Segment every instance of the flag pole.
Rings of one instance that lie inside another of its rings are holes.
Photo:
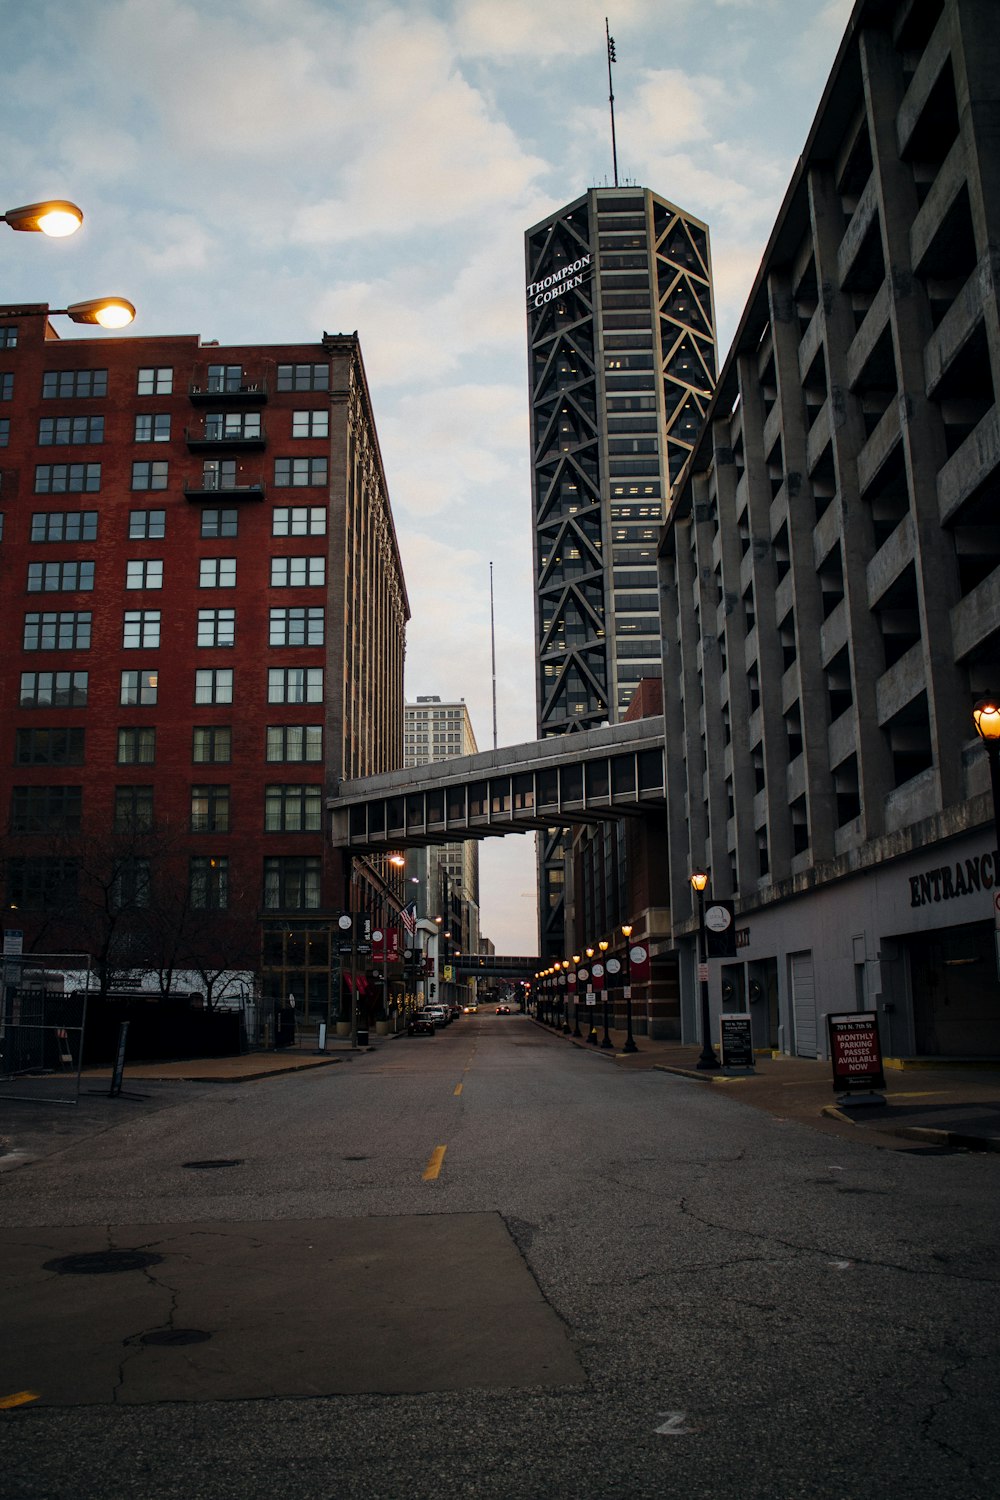
[[[609,83],[609,97],[614,175],[614,187],[618,187],[618,173],[615,126],[614,109],[614,100],[612,74],[612,64],[616,59],[615,45],[614,40],[610,35],[608,18],[606,16],[606,33]]]
[[[491,560],[489,566],[490,588],[490,617],[491,639],[492,689],[493,730],[493,749],[497,750],[497,699],[495,631],[494,610],[493,573],[493,564]]]

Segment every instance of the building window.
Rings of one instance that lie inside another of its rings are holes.
[[[290,487],[320,486],[327,484],[328,462],[326,457],[304,458],[276,458],[274,462],[274,482],[277,487]]]
[[[120,705],[130,707],[155,705],[157,701],[158,687],[158,671],[150,669],[122,670],[120,680]]]
[[[228,859],[223,856],[197,856],[191,858],[189,896],[191,908],[201,910],[225,910],[228,905]]]
[[[271,762],[320,762],[322,758],[322,725],[270,725],[266,731],[266,761]]]
[[[5,447],[9,445],[10,427],[10,419],[6,417],[0,418],[0,447]]]
[[[208,413],[205,418],[205,439],[215,441],[258,439],[262,436],[261,423],[261,416],[259,412],[232,412],[228,413]]]
[[[119,764],[152,764],[155,760],[156,731],[154,727],[139,727],[131,726],[118,729],[117,746],[117,760]]]
[[[16,736],[15,763],[19,765],[79,765],[84,763],[84,728],[61,728],[17,729]]]
[[[233,690],[234,674],[233,669],[211,668],[213,669],[197,669],[195,675],[195,703],[200,704],[230,704],[233,700]]]
[[[271,559],[271,587],[321,586],[325,584],[325,558],[321,556],[301,557],[276,557]]]
[[[206,508],[201,512],[201,537],[206,538],[214,538],[235,537],[238,533],[238,512],[236,508],[228,509]]]
[[[73,832],[80,830],[82,806],[82,790],[80,786],[13,786],[12,794],[10,829],[12,833]]]
[[[93,416],[64,416],[39,419],[38,446],[102,443],[104,439],[104,415]]]
[[[88,672],[56,672],[25,672],[21,674],[19,707],[24,708],[86,707],[88,699]]]
[[[329,411],[325,409],[292,411],[292,438],[326,438],[329,434]]]
[[[122,644],[124,649],[155,648],[160,646],[161,611],[156,610],[125,611],[124,615]]]
[[[172,393],[173,381],[173,371],[171,367],[143,367],[138,370],[137,381],[137,395],[168,394]]]
[[[231,759],[231,728],[227,726],[202,726],[194,728],[192,758],[195,763],[228,763]]]
[[[116,832],[122,833],[151,831],[153,824],[153,787],[149,785],[120,785],[115,788],[115,802],[114,827]]]
[[[144,857],[130,856],[119,861],[115,869],[110,891],[111,906],[113,911],[122,911],[137,907],[144,908],[150,906],[150,860]]]
[[[30,538],[31,542],[75,542],[95,540],[97,535],[98,511],[68,511],[34,513],[32,517]]]
[[[243,381],[243,373],[242,366],[238,365],[212,364],[208,366],[206,387],[209,392],[225,392],[232,393],[240,391]]]
[[[270,614],[269,645],[276,646],[322,645],[324,641],[324,608],[320,606],[310,607],[272,608]]]
[[[294,667],[290,668],[269,668],[268,673],[268,703],[318,703],[323,701],[323,669],[319,667]]]
[[[32,563],[28,564],[27,592],[67,592],[92,591],[94,584],[94,563],[90,561],[55,561],[42,563]]]
[[[143,413],[135,415],[134,442],[166,442],[170,440],[171,430],[171,417],[169,413]]]
[[[154,460],[152,461],[133,461],[131,487],[133,491],[142,490],[162,490],[167,488],[168,476],[168,460]]]
[[[200,561],[199,578],[199,586],[203,588],[231,588],[236,586],[236,558],[205,558]]]
[[[129,527],[129,539],[162,539],[165,534],[165,520],[166,512],[162,510],[134,510],[130,512]]]
[[[236,613],[235,609],[200,609],[198,613],[197,634],[197,646],[202,647],[233,647],[235,643],[235,631]]]
[[[191,787],[190,827],[192,832],[224,832],[229,830],[230,790],[229,785],[202,785]]]
[[[278,364],[277,369],[277,378],[276,387],[277,391],[311,390],[327,390],[329,381],[329,364],[307,364]]]
[[[238,468],[236,459],[208,459],[203,461],[202,470],[201,488],[208,491],[222,491],[238,488]]]
[[[8,372],[0,372],[0,400],[10,400],[13,398],[14,386],[14,377],[12,373]]]
[[[326,535],[327,512],[325,507],[279,507],[274,509],[272,523],[272,535],[279,536]]]
[[[34,488],[36,493],[98,492],[100,488],[101,468],[100,463],[90,464],[49,464],[36,466]]]
[[[18,339],[18,325],[0,325],[0,349],[16,348]]]
[[[320,832],[322,825],[322,788],[317,785],[273,784],[265,787],[265,832]]]
[[[7,895],[10,903],[26,910],[58,911],[61,906],[75,902],[77,892],[79,863],[77,859],[49,856],[10,858],[7,863],[8,876]]]
[[[125,586],[127,590],[148,589],[163,589],[163,561],[158,559],[133,559],[127,561]]]
[[[91,641],[92,615],[90,611],[26,613],[23,641],[23,650],[89,650]]]
[[[43,374],[42,389],[42,399],[67,398],[94,398],[107,396],[107,369],[95,369],[93,370],[74,370],[48,371]]]
[[[320,909],[320,893],[321,862],[319,856],[295,857],[267,857],[264,862],[264,907],[268,910],[294,911]]]

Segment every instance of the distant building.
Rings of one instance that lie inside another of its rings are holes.
[[[976,0],[864,0],[857,4],[693,454],[670,505],[660,564],[669,798],[670,899],[682,968],[685,1037],[698,1036],[690,869],[708,869],[713,895],[736,902],[736,955],[712,965],[713,1006],[751,1010],[755,1043],[807,1056],[826,1054],[825,1014],[875,1007],[886,1053],[976,1056],[1000,1054],[995,899],[1000,873],[985,757],[970,715],[976,697],[1000,690],[1000,328],[997,293],[1000,199],[995,122],[1000,111],[996,5]]]
[[[299,1018],[335,1020],[340,997],[331,991],[330,923],[347,902],[344,873],[325,836],[324,801],[341,779],[398,766],[402,760],[404,635],[408,603],[358,337],[328,334],[314,344],[217,346],[189,336],[59,339],[44,305],[0,307],[0,700],[3,710],[0,798],[4,811],[3,889],[29,947],[100,949],[108,965],[262,968],[265,1002],[295,996]]]

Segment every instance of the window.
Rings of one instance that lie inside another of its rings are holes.
[[[324,640],[324,610],[322,606],[309,607],[275,608],[270,609],[269,645],[276,646],[322,645]]]
[[[74,707],[86,707],[88,698],[88,672],[25,672],[21,674],[19,707],[24,708]]]
[[[62,728],[18,729],[16,735],[15,763],[19,765],[79,765],[84,763],[84,728]]]
[[[264,859],[264,907],[268,910],[317,910],[320,905],[320,880],[321,862],[318,856],[302,857],[272,857]]]
[[[44,399],[83,397],[88,398],[104,397],[107,393],[107,369],[95,369],[93,370],[74,370],[48,371],[43,374],[42,395]]]
[[[51,912],[75,901],[78,881],[78,863],[77,859],[49,856],[18,858],[8,859],[8,876],[7,895],[10,902],[20,908]]]
[[[100,490],[101,464],[53,464],[36,466],[34,488],[36,493],[95,492]]]
[[[155,760],[156,729],[152,727],[126,727],[118,729],[117,754],[118,764],[152,764]]]
[[[320,762],[322,758],[322,725],[273,725],[266,728],[266,761],[271,762]]]
[[[203,856],[190,858],[190,876],[189,899],[193,909],[209,910],[226,910],[228,903],[228,859],[223,856],[212,857]]]
[[[42,563],[32,563],[28,564],[27,592],[75,591],[92,591],[94,584],[94,563],[90,561],[55,561]]]
[[[155,648],[160,645],[161,612],[157,610],[135,610],[124,612],[123,635],[123,649]]]
[[[120,860],[114,871],[110,892],[111,907],[113,911],[121,911],[136,907],[148,907],[150,903],[150,860],[144,857],[129,856]]]
[[[326,438],[329,434],[329,411],[324,409],[294,411],[292,418],[292,438]]]
[[[236,613],[235,609],[200,609],[198,613],[197,642],[198,647],[232,647],[235,643],[235,629]]]
[[[192,832],[224,832],[229,830],[230,789],[228,785],[204,785],[191,787],[190,827]]]
[[[95,540],[97,535],[98,511],[69,511],[35,513],[32,517],[30,540],[34,542],[74,542]]]
[[[193,749],[192,758],[195,763],[228,763],[231,758],[231,728],[227,726],[206,726],[193,728]]]
[[[206,439],[215,441],[260,439],[262,435],[261,424],[261,416],[259,412],[232,412],[228,413],[206,413],[204,435]]]
[[[320,831],[322,824],[322,787],[315,785],[276,784],[265,787],[265,831],[297,832],[310,831]]]
[[[233,700],[233,688],[234,676],[233,669],[210,668],[212,669],[197,669],[195,675],[195,703],[200,704],[230,704]]]
[[[278,364],[277,369],[276,391],[311,390],[327,390],[329,381],[329,364]]]
[[[13,786],[10,827],[12,833],[63,832],[78,831],[81,823],[82,789],[78,786]]]
[[[39,425],[38,442],[40,446],[94,443],[102,443],[104,439],[104,416],[64,416],[40,419]]]
[[[115,788],[115,803],[114,826],[116,832],[138,832],[151,830],[153,826],[153,787],[149,785],[122,785]]]
[[[235,508],[227,509],[205,508],[201,514],[201,537],[209,538],[235,537],[238,533],[238,512]]]
[[[165,534],[165,518],[166,512],[162,510],[134,510],[130,512],[129,527],[129,539],[162,539]]]
[[[207,389],[211,392],[237,392],[242,388],[243,376],[242,366],[238,365],[210,364],[207,370]]]
[[[268,703],[318,703],[323,701],[323,669],[318,667],[294,667],[290,668],[269,668],[268,673]]]
[[[168,477],[168,460],[156,460],[154,461],[135,461],[132,465],[132,475],[131,486],[132,490],[159,490],[166,489]]]
[[[0,348],[16,348],[18,339],[18,325],[0,325]]]
[[[126,590],[144,589],[163,589],[163,561],[158,559],[133,559],[126,562]]]
[[[276,486],[293,487],[318,486],[327,484],[328,462],[325,456],[315,458],[276,458],[274,464],[274,481]]]
[[[91,639],[92,615],[90,611],[26,613],[23,641],[23,650],[89,650]]]
[[[156,704],[158,689],[158,671],[149,669],[131,669],[121,671],[120,684],[120,704],[124,706],[151,706]]]
[[[160,413],[154,414],[144,413],[135,415],[134,441],[139,442],[164,442],[169,441],[171,432],[171,417],[169,413]]]
[[[278,587],[317,586],[325,584],[325,558],[321,555],[307,557],[279,557],[271,559],[271,586]]]
[[[325,535],[326,529],[327,512],[325,507],[279,507],[274,509],[272,521],[272,534],[276,536]]]
[[[207,558],[200,561],[199,586],[203,588],[212,587],[231,588],[236,586],[236,558]]]
[[[202,469],[201,489],[215,491],[238,488],[238,467],[235,459],[208,459],[203,462]]]
[[[173,372],[171,367],[145,367],[138,370],[137,381],[137,394],[141,395],[162,394],[172,394]]]
[[[10,419],[3,416],[0,420],[0,446],[4,447],[9,445],[10,427]]]
[[[0,400],[10,400],[13,398],[14,385],[14,377],[12,373],[8,372],[0,372]]]

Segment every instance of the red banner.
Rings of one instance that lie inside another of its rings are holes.
[[[638,942],[630,945],[629,950],[629,968],[627,974],[627,982],[633,984],[649,982],[650,977],[650,957],[648,948],[642,943]]]
[[[592,986],[595,991],[603,991],[605,982],[605,972],[603,963],[597,960],[592,967]]]
[[[372,960],[377,963],[398,961],[401,956],[400,933],[398,928],[381,929],[376,927],[372,932]]]

